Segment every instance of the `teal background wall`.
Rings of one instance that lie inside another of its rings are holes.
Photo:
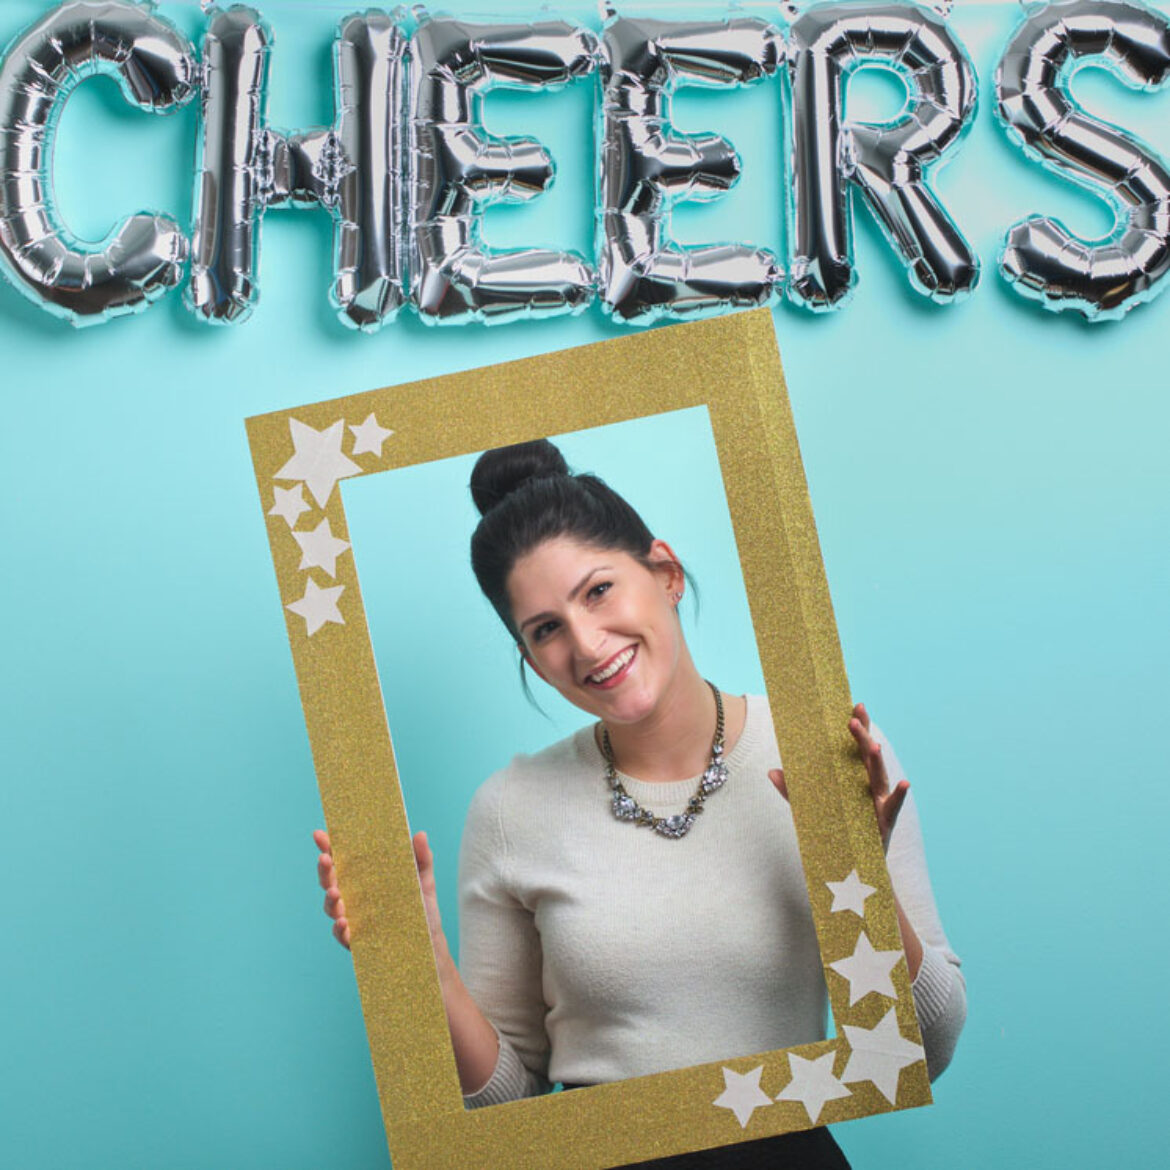
[[[351,967],[321,918],[309,833],[322,819],[241,419],[258,412],[619,335],[595,309],[574,320],[432,332],[407,316],[371,338],[344,331],[327,306],[332,243],[324,214],[278,212],[264,223],[261,305],[243,327],[207,330],[172,295],[141,317],[77,333],[0,286],[3,665],[0,674],[0,802],[8,879],[0,970],[0,1162],[22,1168],[385,1167],[388,1163]],[[888,730],[916,787],[939,906],[969,978],[970,1020],[934,1108],[839,1126],[838,1136],[859,1169],[1160,1163],[1161,1048],[1170,1038],[1159,994],[1167,961],[1165,718],[1168,403],[1163,363],[1170,297],[1104,327],[1044,314],[1013,296],[992,271],[1003,230],[1022,214],[1043,209],[1090,236],[1110,224],[1099,202],[1024,161],[992,119],[990,79],[1019,7],[959,1],[951,18],[982,78],[981,108],[969,138],[936,184],[988,269],[970,301],[945,310],[918,301],[865,216],[858,218],[859,288],[853,304],[826,318],[779,306],[776,323],[852,685]],[[117,216],[146,205],[189,217],[195,110],[155,119],[127,109],[108,81],[83,85],[61,122],[57,201],[78,234],[100,237]],[[492,242],[591,247],[592,93],[584,85],[555,96],[492,96],[491,128],[541,136],[559,164],[557,188],[528,207],[491,212]],[[783,194],[777,90],[765,86],[738,94],[692,93],[678,100],[679,125],[727,132],[744,155],[744,180],[726,199],[676,216],[682,240],[750,239],[780,247]],[[282,126],[320,125],[331,119],[330,42],[348,4],[260,2],[276,36],[270,114]],[[1077,94],[1170,156],[1170,92],[1133,95],[1105,76],[1084,74]],[[0,9],[0,42],[51,7],[42,0],[9,0]],[[161,3],[159,12],[195,36],[205,18],[194,1]],[[888,105],[890,87],[859,81],[855,104]],[[499,11],[500,5],[463,0],[458,12]]]

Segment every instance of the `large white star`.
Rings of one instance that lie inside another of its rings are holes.
[[[846,1087],[832,1073],[836,1052],[829,1052],[813,1060],[805,1059],[794,1053],[788,1053],[792,1078],[775,1100],[800,1101],[806,1109],[811,1123],[816,1124],[825,1103],[830,1100],[851,1096],[851,1090]]]
[[[732,1110],[742,1127],[746,1127],[755,1108],[772,1105],[772,1100],[760,1087],[760,1080],[763,1069],[763,1064],[745,1074],[740,1074],[726,1067],[722,1069],[725,1082],[725,1091],[712,1103],[716,1106]]]
[[[339,611],[337,601],[345,587],[340,585],[321,589],[311,577],[307,579],[305,593],[301,599],[288,604],[286,608],[306,620],[306,634],[312,636],[326,623],[344,624],[344,620]]]
[[[830,968],[850,982],[850,1007],[872,991],[895,999],[897,994],[890,978],[890,972],[902,957],[902,951],[876,951],[863,930],[858,939],[853,955],[829,964]]]
[[[284,519],[290,528],[294,528],[300,515],[312,509],[303,497],[303,484],[297,483],[291,488],[274,487],[274,506],[269,510],[268,515],[278,516]]]
[[[854,1083],[865,1080],[870,1080],[891,1104],[896,1104],[897,1088],[900,1070],[925,1058],[922,1047],[905,1039],[899,1031],[895,1010],[891,1008],[879,1023],[871,1030],[852,1025],[842,1026],[851,1049],[847,1064],[840,1078],[843,1082]]]
[[[354,437],[353,455],[368,453],[381,457],[383,444],[386,439],[394,434],[393,430],[381,427],[376,420],[375,415],[371,412],[364,422],[358,425],[350,424],[349,428]]]
[[[352,546],[347,542],[332,535],[329,518],[325,517],[313,531],[294,531],[292,534],[302,550],[302,559],[298,568],[304,570],[315,567],[323,569],[331,577],[336,577],[336,558]]]
[[[855,868],[842,882],[826,882],[833,895],[833,901],[829,912],[851,911],[864,919],[864,905],[866,898],[875,892],[875,888],[861,882],[858,872]]]
[[[295,453],[274,476],[275,479],[304,481],[319,506],[324,508],[338,479],[361,473],[361,468],[341,452],[344,422],[339,419],[323,431],[319,431],[291,417],[289,423]]]

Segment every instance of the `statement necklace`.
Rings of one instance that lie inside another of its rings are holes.
[[[612,792],[612,812],[617,819],[631,822],[636,826],[648,827],[664,837],[675,839],[684,837],[694,824],[697,815],[704,811],[703,805],[707,797],[725,784],[729,774],[723,758],[724,746],[724,712],[720,691],[708,681],[715,699],[717,716],[710,761],[700,780],[697,790],[689,800],[686,812],[666,817],[660,817],[637,803],[626,791],[619,778],[608,730],[602,725],[601,748],[606,764],[606,779]]]

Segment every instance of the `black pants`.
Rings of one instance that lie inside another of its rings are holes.
[[[631,1164],[624,1170],[850,1170],[849,1163],[827,1128],[817,1128],[721,1147]],[[567,1084],[563,1088],[570,1090],[588,1086]]]
[[[636,1163],[637,1170],[850,1170],[848,1161],[827,1129],[820,1128],[771,1137],[729,1146]]]

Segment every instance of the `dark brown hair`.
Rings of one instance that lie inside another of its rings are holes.
[[[479,585],[514,638],[521,641],[512,616],[506,581],[516,561],[545,541],[564,535],[597,547],[625,551],[648,566],[653,535],[633,506],[594,474],[572,474],[558,448],[544,439],[487,451],[478,459],[472,472],[470,490],[482,517],[471,539],[471,563]]]

